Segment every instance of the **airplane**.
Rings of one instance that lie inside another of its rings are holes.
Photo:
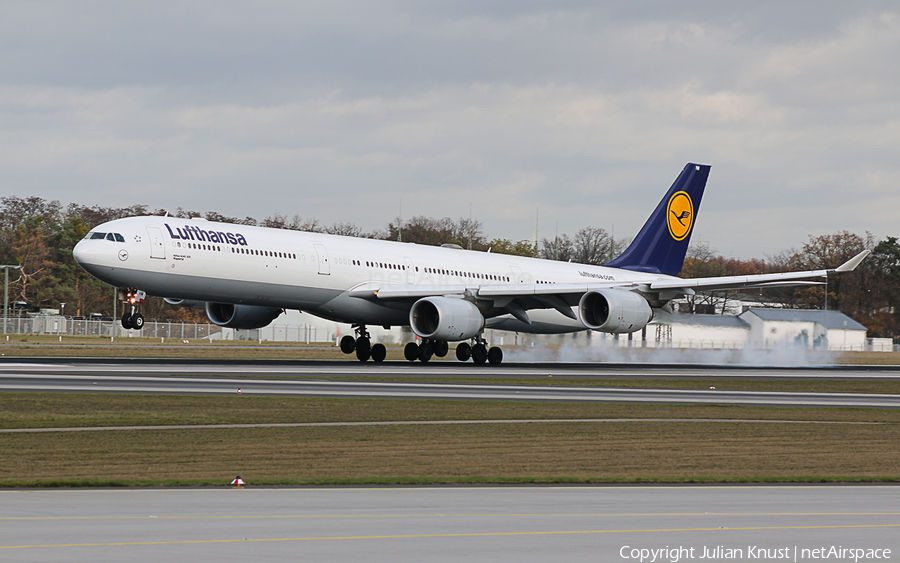
[[[177,306],[205,309],[210,321],[223,328],[250,329],[265,327],[289,308],[353,326],[354,335],[345,335],[340,342],[341,351],[362,361],[383,362],[387,351],[382,343],[373,344],[367,326],[409,326],[419,340],[404,347],[404,358],[423,362],[448,355],[450,342],[455,342],[457,360],[499,365],[504,357],[501,347],[489,347],[482,334],[486,328],[529,333],[557,334],[589,330],[618,334],[640,331],[673,300],[695,292],[804,285],[833,273],[853,271],[869,252],[865,250],[836,269],[688,279],[679,278],[711,166],[688,162],[624,253],[602,266],[598,266],[466,250],[455,245],[433,246],[213,222],[204,219],[149,216],[118,219],[96,226],[73,249],[74,260],[93,277],[127,291],[137,304],[149,293]],[[135,303],[120,319],[125,328],[141,329],[144,321]]]

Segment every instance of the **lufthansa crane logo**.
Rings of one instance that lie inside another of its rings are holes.
[[[685,191],[679,191],[672,195],[668,203],[667,210],[667,222],[669,231],[672,237],[677,241],[683,240],[687,237],[691,230],[694,214],[694,210],[691,198]]]

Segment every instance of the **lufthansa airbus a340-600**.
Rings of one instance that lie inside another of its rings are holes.
[[[171,304],[205,309],[210,321],[222,327],[249,329],[267,326],[286,309],[295,309],[354,326],[355,336],[346,335],[340,342],[342,351],[363,360],[384,361],[385,345],[372,342],[366,327],[408,325],[419,338],[404,347],[405,358],[425,362],[449,354],[449,343],[457,343],[455,351],[458,360],[501,364],[503,355],[499,347],[488,348],[482,332],[487,328],[532,333],[562,333],[588,330],[628,334],[642,329],[673,299],[701,291],[804,284],[831,273],[851,271],[866,257],[866,250],[836,269],[740,276],[685,279],[675,277],[681,270],[710,170],[709,165],[687,164],[627,249],[603,267],[442,247],[168,217],[147,216],[118,219],[95,227],[72,251],[76,262],[95,278],[135,294],[162,297]],[[124,327],[141,329],[144,321],[136,306],[122,316]]]

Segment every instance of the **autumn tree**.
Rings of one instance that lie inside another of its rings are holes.
[[[439,246],[443,244],[455,244],[465,248],[482,251],[487,250],[487,244],[482,231],[482,225],[480,221],[461,218],[457,222],[448,217],[438,219],[422,216],[415,216],[405,222],[401,223],[398,219],[389,223],[386,232],[380,234],[377,238],[427,245]]]
[[[490,252],[501,254],[522,256],[529,257],[535,257],[536,245],[531,241],[526,240],[520,241],[514,243],[508,239],[493,239],[487,243]]]
[[[15,232],[15,236],[12,242],[11,250],[16,262],[20,266],[18,279],[14,285],[18,300],[38,305],[47,305],[52,299],[59,280],[54,274],[54,264],[49,258],[50,254],[44,239],[44,233],[42,227],[43,217],[33,217],[19,225]]]

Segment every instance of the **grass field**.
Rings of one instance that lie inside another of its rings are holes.
[[[724,482],[900,482],[900,411],[881,409],[837,409],[449,401],[276,398],[243,396],[215,397],[165,395],[0,393],[0,487],[84,486],[226,485],[238,474],[250,484],[559,483]],[[0,351],[8,360],[20,357],[126,357],[224,359],[304,359],[349,360],[330,344],[169,342],[150,340],[16,336],[0,344]],[[710,379],[634,379],[565,377],[504,377],[501,371],[489,378],[491,383],[591,385],[697,389],[711,386],[731,390],[900,393],[900,383],[869,381]],[[828,362],[897,365],[900,354],[852,353],[826,358]],[[291,424],[360,422],[368,425],[226,428],[171,428],[175,425]],[[112,427],[98,430],[8,433],[12,429],[67,428]],[[448,381],[438,373],[380,380]],[[483,421],[478,424],[382,424],[394,422]],[[456,383],[485,382],[485,378],[454,376]],[[638,349],[636,359],[653,362],[653,354]],[[389,348],[389,359],[401,359],[400,348]]]
[[[0,433],[0,486],[225,485],[237,474],[251,484],[520,483],[759,482],[900,481],[900,411],[867,409],[812,409],[500,402],[330,399],[77,394],[6,393],[0,396],[0,428],[55,428],[109,426],[158,426],[152,429],[63,432]],[[167,429],[164,425],[308,423],[465,420],[516,421],[511,423],[287,427]]]

